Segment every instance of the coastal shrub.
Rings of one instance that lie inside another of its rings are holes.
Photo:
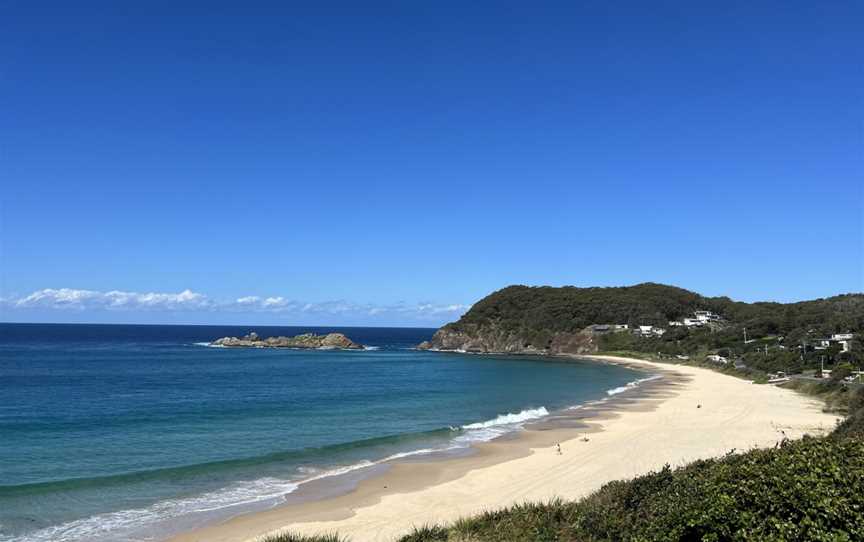
[[[834,438],[855,437],[864,439],[864,386],[852,394],[848,406],[849,413],[845,420],[836,428],[833,434]]]
[[[784,388],[793,389],[807,395],[816,397],[824,403],[823,412],[833,412],[845,415],[851,412],[852,407],[850,403],[855,394],[847,385],[827,380],[817,382],[800,380],[792,380],[782,385]]]
[[[425,526],[423,527],[415,527],[411,533],[399,539],[404,542],[432,542],[447,541],[451,531],[441,526]]]
[[[832,371],[831,376],[831,380],[836,382],[841,381],[846,378],[853,374],[854,368],[850,363],[846,362],[844,363],[838,363]]]

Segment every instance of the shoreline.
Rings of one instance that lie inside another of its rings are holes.
[[[661,374],[665,377],[598,402],[586,404],[530,424],[512,436],[472,446],[473,453],[462,457],[395,462],[383,471],[359,480],[346,493],[297,503],[302,493],[271,509],[237,516],[218,524],[205,526],[170,538],[171,542],[222,542],[251,541],[264,534],[287,531],[303,534],[339,533],[356,541],[391,541],[415,526],[453,521],[458,518],[520,502],[582,498],[611,480],[631,478],[660,468],[667,463],[677,467],[697,459],[720,456],[730,451],[775,445],[782,433],[792,438],[831,430],[837,417],[821,412],[821,402],[784,389],[757,385],[707,369],[682,365],[669,365],[632,358],[586,355],[561,357],[612,363]],[[558,456],[555,444],[561,443],[563,454]]]

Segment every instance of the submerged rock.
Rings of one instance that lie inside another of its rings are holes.
[[[211,342],[212,346],[237,347],[306,348],[313,349],[364,349],[363,345],[354,342],[342,333],[330,333],[326,335],[318,335],[310,333],[303,334],[292,337],[280,336],[260,339],[257,333],[252,332],[240,338],[234,337],[224,337]]]

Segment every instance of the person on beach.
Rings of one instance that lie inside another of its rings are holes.
[[[563,455],[560,443],[558,443],[557,446],[557,451],[558,455]]]

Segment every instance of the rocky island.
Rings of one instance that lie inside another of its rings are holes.
[[[211,342],[211,346],[234,347],[300,348],[305,349],[364,349],[363,345],[356,343],[341,333],[331,333],[324,335],[318,335],[311,333],[302,334],[292,337],[283,336],[269,337],[265,339],[260,338],[257,333],[252,332],[242,337],[224,337]]]

